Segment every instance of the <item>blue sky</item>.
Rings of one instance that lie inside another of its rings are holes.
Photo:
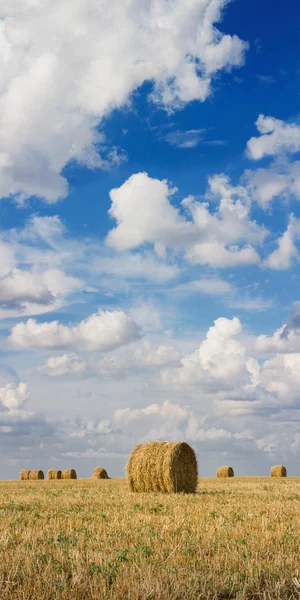
[[[154,439],[185,439],[198,450],[201,474],[211,476],[221,462],[232,464],[238,474],[267,474],[271,464],[284,461],[290,474],[296,474],[300,441],[299,369],[300,365],[299,244],[300,235],[299,10],[297,0],[237,0],[233,2],[214,0],[165,1],[135,0],[121,6],[119,2],[79,0],[71,0],[9,0],[0,14],[1,79],[0,84],[0,443],[3,460],[0,477],[16,476],[21,468],[73,465],[83,477],[99,464],[115,475],[122,475],[127,456],[134,443]]]

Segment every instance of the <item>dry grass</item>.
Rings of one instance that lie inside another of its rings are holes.
[[[29,473],[29,480],[44,480],[44,474],[42,470],[31,470]]]
[[[131,491],[138,492],[153,492],[158,491],[170,493],[177,492],[195,493],[197,485],[197,463],[194,450],[186,443],[166,442],[149,442],[145,444],[140,444],[136,446],[130,455],[126,470],[129,487]]]
[[[48,472],[47,476],[48,480],[54,480],[61,479],[62,477],[62,472],[61,470],[53,469],[49,469]]]
[[[221,478],[234,477],[234,472],[232,467],[230,466],[223,466],[219,468],[218,468],[216,476]]]
[[[151,600],[299,600],[300,582],[299,548],[300,530],[300,479],[242,478],[236,477],[230,480],[201,479],[196,495],[151,493],[135,495],[129,492],[125,480],[106,480],[100,486],[96,480],[58,481],[0,482],[0,600]]]
[[[285,466],[281,465],[276,465],[271,468],[271,472],[270,473],[271,477],[287,477],[287,471]]]
[[[104,468],[100,467],[98,467],[94,469],[92,473],[92,478],[97,479],[109,479],[107,472]]]
[[[77,475],[75,469],[71,468],[70,469],[66,469],[62,471],[62,479],[77,479]]]

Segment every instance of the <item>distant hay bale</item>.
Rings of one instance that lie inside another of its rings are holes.
[[[60,470],[53,469],[49,469],[48,472],[47,476],[48,480],[57,480],[62,478],[62,471]]]
[[[98,467],[94,469],[92,473],[92,478],[95,479],[109,479],[107,472],[104,468],[100,467]]]
[[[31,471],[25,469],[20,472],[20,480],[29,480],[29,476]]]
[[[275,465],[277,466],[272,466],[271,469],[270,476],[273,477],[287,477],[287,471],[285,466],[281,465]]]
[[[232,467],[230,466],[223,466],[217,469],[217,477],[220,478],[234,477],[234,471]]]
[[[194,450],[185,442],[180,443],[170,442],[149,442],[149,443],[137,445],[131,453],[127,464],[126,471],[127,478],[130,490],[134,492],[165,492],[169,493],[176,492],[195,493],[197,485],[198,472],[197,467],[197,462]]]
[[[42,470],[31,470],[29,474],[29,480],[44,480],[44,474]]]
[[[75,470],[71,468],[72,469],[66,469],[62,471],[62,479],[77,479],[77,475]]]

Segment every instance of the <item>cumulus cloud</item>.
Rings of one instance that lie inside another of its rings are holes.
[[[6,275],[0,278],[0,305],[7,307],[31,302],[39,304],[50,304],[54,299],[50,291],[44,283],[35,275],[29,272],[14,269]]]
[[[300,352],[300,303],[296,302],[286,323],[275,331],[272,336],[262,335],[258,336],[256,340],[255,346],[258,351],[268,353],[296,353]]]
[[[242,387],[254,385],[259,377],[259,366],[256,360],[246,356],[246,349],[236,338],[242,331],[241,322],[236,317],[231,320],[224,318],[217,319],[209,329],[204,340],[196,351],[183,357],[179,368],[167,369],[162,372],[162,384],[168,386],[199,386],[202,390],[210,393],[233,389],[237,386]]]
[[[150,0],[121,3],[117,0],[102,0],[99,4],[88,0],[65,0],[45,0],[42,4],[28,0],[9,0],[2,9],[0,36],[1,45],[0,160],[1,185],[0,196],[17,195],[20,201],[27,197],[38,196],[51,203],[68,194],[68,183],[62,171],[66,164],[76,161],[91,168],[105,167],[119,159],[116,149],[106,149],[104,137],[97,128],[106,115],[130,102],[130,95],[146,81],[153,83],[152,101],[169,110],[173,110],[193,100],[203,101],[210,95],[212,78],[219,70],[242,66],[247,45],[235,35],[224,35],[214,26],[220,19],[224,0],[192,0],[187,6],[184,0],[176,0],[171,4],[165,0],[154,3]]]
[[[181,201],[181,207],[187,216],[182,215],[179,209],[171,205],[171,198],[177,190],[171,187],[167,181],[162,181],[149,177],[147,173],[139,173],[132,176],[119,188],[110,191],[112,205],[109,211],[110,216],[116,220],[117,226],[109,232],[106,240],[108,245],[119,251],[136,248],[148,243],[152,244],[157,254],[164,256],[167,248],[171,248],[175,252],[184,252],[187,261],[197,264],[206,264],[223,268],[225,267],[259,263],[260,259],[258,253],[251,244],[260,244],[266,236],[266,230],[250,219],[251,200],[244,186],[232,187],[226,175],[216,175],[209,179],[208,199],[219,203],[217,212],[210,212],[209,203],[196,201],[192,196]]]
[[[91,377],[117,379],[124,378],[133,372],[135,373],[140,371],[155,370],[167,365],[175,365],[180,363],[180,356],[178,351],[171,346],[153,344],[150,340],[144,340],[131,349],[130,355],[126,352],[110,353],[106,355],[99,361],[92,360],[88,362],[82,359],[75,354],[66,354],[54,357],[50,357],[44,365],[37,370],[52,377],[59,377],[69,375],[74,375],[80,377]]]
[[[273,161],[269,168],[261,168],[253,170],[246,170],[243,179],[252,197],[264,210],[269,209],[273,200],[277,198],[287,200],[292,196],[298,200],[300,199],[300,161],[296,161],[290,162],[287,158]]]
[[[252,137],[247,144],[247,150],[249,157],[255,160],[259,160],[265,156],[275,156],[280,154],[293,153],[300,151],[300,126],[295,123],[290,124],[270,116],[265,116],[260,114],[256,122],[256,127],[261,135],[258,137]]]
[[[274,270],[286,270],[290,268],[294,260],[295,259],[299,259],[299,252],[294,242],[300,237],[300,221],[291,214],[289,221],[288,227],[281,237],[277,241],[278,247],[267,258],[264,263],[265,266]]]
[[[87,367],[87,363],[79,358],[76,354],[72,353],[73,354],[66,354],[54,357],[50,357],[44,365],[38,369],[42,373],[44,373],[51,377],[59,377],[67,375],[83,376],[85,374]]]
[[[10,343],[16,347],[31,348],[29,347],[42,348],[81,348],[88,351],[106,351],[131,342],[139,337],[139,330],[135,322],[127,315],[121,311],[103,311],[99,309],[98,313],[92,315],[75,326],[71,327],[61,324],[57,321],[39,323],[33,319],[28,319],[26,323],[18,323],[11,330],[9,338]]]
[[[21,381],[17,386],[12,383],[8,383],[3,387],[0,388],[0,402],[2,406],[10,410],[19,409],[24,403],[28,397],[27,385]]]

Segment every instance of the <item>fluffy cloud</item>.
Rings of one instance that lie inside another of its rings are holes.
[[[264,263],[265,266],[274,270],[286,270],[290,268],[293,262],[293,259],[299,259],[299,255],[298,250],[294,242],[300,237],[300,221],[291,215],[287,229],[277,241],[278,248],[268,256]]]
[[[87,363],[84,361],[79,359],[77,355],[73,353],[74,354],[65,354],[60,356],[54,357],[50,357],[47,361],[45,365],[39,368],[39,371],[46,374],[51,377],[59,377],[69,375],[82,376],[86,371],[87,367]]]
[[[139,337],[139,331],[135,322],[122,311],[102,311],[99,309],[98,313],[92,315],[72,328],[61,324],[57,321],[38,323],[35,319],[30,319],[25,323],[18,323],[12,328],[9,340],[13,346],[28,348],[32,347],[39,348],[81,348],[88,351],[106,351],[131,342]]]
[[[38,370],[52,377],[58,377],[68,375],[74,375],[80,377],[90,377],[118,379],[125,377],[132,372],[155,370],[167,365],[174,365],[179,364],[179,352],[171,346],[161,345],[157,346],[148,340],[144,340],[130,351],[130,355],[128,352],[110,353],[106,355],[99,361],[91,361],[87,362],[81,359],[75,354],[66,354],[59,356],[49,358],[44,366],[40,367]]]
[[[256,349],[260,352],[271,353],[296,353],[300,352],[300,303],[296,302],[290,315],[286,323],[275,331],[273,335],[269,336],[265,335],[260,335],[257,339],[255,345]]]
[[[275,198],[288,199],[291,195],[300,200],[300,162],[295,160],[292,164],[288,160],[274,162],[269,168],[262,168],[254,170],[246,170],[244,176],[244,180],[249,191],[254,200],[264,209],[268,209]]]
[[[151,243],[158,254],[163,256],[169,246],[174,252],[184,251],[186,259],[192,263],[225,267],[259,263],[259,256],[251,244],[261,243],[266,235],[265,229],[249,219],[251,202],[246,189],[242,186],[235,187],[231,186],[227,177],[223,175],[216,175],[209,179],[208,199],[219,202],[218,211],[210,212],[208,202],[197,202],[192,196],[182,200],[181,206],[189,218],[184,217],[169,201],[176,190],[168,186],[168,182],[150,178],[145,172],[131,176],[121,187],[110,191],[112,203],[109,213],[117,222],[117,226],[108,233],[107,244],[119,251],[136,248],[146,243]]]
[[[0,305],[5,306],[18,305],[30,302],[41,304],[50,304],[54,299],[50,291],[44,283],[35,275],[29,272],[14,269],[6,275],[0,278]]]
[[[222,0],[192,0],[187,7],[185,0],[176,0],[171,4],[165,0],[154,2],[147,0],[121,3],[117,0],[103,0],[99,3],[83,0],[46,0],[42,4],[28,0],[8,0],[3,8],[0,32],[1,55],[0,146],[0,197],[16,193],[20,200],[33,195],[41,197],[50,203],[68,194],[68,183],[61,173],[64,166],[74,160],[91,168],[102,167],[119,160],[116,149],[107,150],[104,145],[104,137],[96,128],[107,114],[129,102],[131,93],[147,81],[153,82],[152,100],[168,109],[174,109],[196,99],[204,102],[211,92],[212,76],[221,69],[242,66],[247,45],[236,36],[224,35],[213,25],[221,19]]]
[[[259,378],[259,366],[256,360],[246,355],[246,348],[235,338],[242,332],[242,325],[236,317],[231,320],[224,318],[217,319],[212,327],[208,331],[205,339],[201,344],[198,350],[182,358],[180,367],[166,370],[162,372],[162,382],[165,386],[180,387],[198,386],[202,391],[207,393],[231,390],[237,387],[255,386]]]
[[[130,448],[132,445],[132,435],[137,442],[144,442],[155,439],[160,440],[170,439],[181,441],[184,439],[191,443],[204,442],[206,443],[223,444],[234,437],[231,432],[222,428],[211,427],[207,422],[206,416],[201,416],[194,414],[192,410],[167,400],[161,404],[151,404],[143,408],[133,409],[128,408],[122,409],[117,409],[112,416],[111,420],[97,423],[89,423],[80,431],[85,435],[94,432],[101,432],[104,430],[106,434],[110,434],[117,444],[121,442],[120,438],[123,438],[123,444]]]
[[[275,156],[281,154],[298,152],[300,149],[300,126],[294,123],[290,124],[270,116],[267,117],[261,114],[256,121],[256,127],[261,135],[258,137],[252,137],[247,144],[247,149],[249,157],[255,160],[259,160],[265,156]]]
[[[17,386],[15,384],[11,383],[6,384],[4,387],[0,387],[0,402],[2,406],[10,410],[19,409],[24,403],[28,397],[27,385],[21,381]]]

